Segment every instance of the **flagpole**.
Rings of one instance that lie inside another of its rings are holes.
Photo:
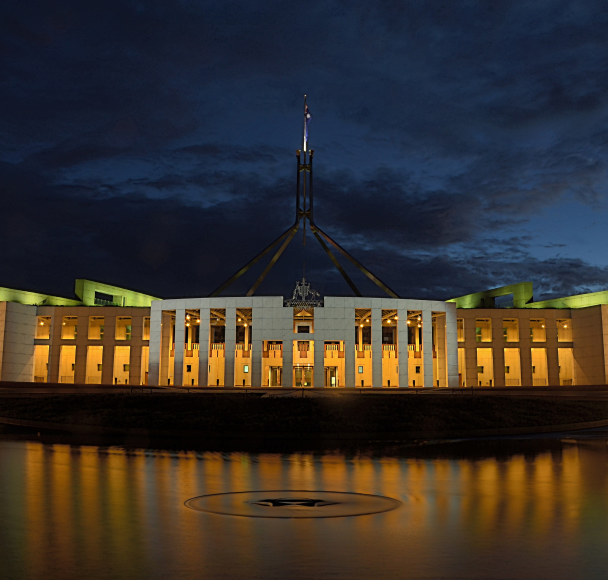
[[[306,117],[306,100],[307,96],[308,95],[304,94],[304,116],[303,137],[303,150],[306,154],[307,148],[306,127],[307,118]],[[306,158],[305,161],[303,162],[306,162]]]

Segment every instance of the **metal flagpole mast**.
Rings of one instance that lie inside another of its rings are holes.
[[[300,222],[303,221],[303,263],[305,276],[306,242],[306,221],[308,220],[312,233],[328,256],[333,264],[356,295],[361,297],[361,293],[339,262],[335,253],[331,251],[330,246],[346,258],[368,278],[391,297],[398,298],[397,294],[316,225],[313,213],[313,150],[308,150],[307,124],[310,114],[307,108],[307,95],[304,95],[303,151],[296,150],[297,167],[296,184],[296,198],[295,219],[293,225],[276,239],[219,287],[209,295],[217,296],[248,271],[264,256],[272,250],[276,250],[270,261],[246,295],[251,297],[258,288],[274,265],[279,259],[297,232]],[[307,201],[307,188],[309,195]]]

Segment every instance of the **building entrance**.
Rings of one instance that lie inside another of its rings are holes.
[[[335,366],[325,367],[325,387],[338,387],[338,368]]]
[[[305,367],[294,367],[294,387],[312,387],[313,385],[312,379],[313,375],[313,366],[309,366]]]
[[[278,366],[270,367],[269,374],[269,379],[268,383],[270,387],[282,387],[282,367]]]

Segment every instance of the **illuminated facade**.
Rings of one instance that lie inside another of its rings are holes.
[[[104,384],[287,388],[295,387],[372,388],[503,386],[557,386],[606,384],[608,375],[608,291],[533,303],[531,283],[524,283],[446,301],[327,296],[315,306],[292,306],[281,297],[226,297],[168,300],[81,279],[76,283],[76,300],[0,288],[0,381],[93,385]]]

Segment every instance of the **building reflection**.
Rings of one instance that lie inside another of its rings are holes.
[[[0,502],[0,564],[10,577],[37,578],[99,577],[152,578],[162,576],[191,577],[204,569],[206,577],[224,578],[281,577],[278,571],[290,570],[290,577],[343,577],[398,576],[405,565],[411,574],[456,577],[483,571],[483,561],[511,567],[514,553],[521,573],[542,567],[544,574],[565,579],[584,554],[593,567],[607,564],[603,549],[591,554],[589,546],[608,536],[608,447],[605,440],[565,442],[536,447],[478,456],[429,457],[408,455],[262,454],[134,450],[0,441],[0,493],[11,500]],[[329,520],[265,520],[204,514],[184,508],[183,501],[195,495],[261,489],[284,489],[346,491],[391,496],[404,502],[400,509],[379,515]]]

